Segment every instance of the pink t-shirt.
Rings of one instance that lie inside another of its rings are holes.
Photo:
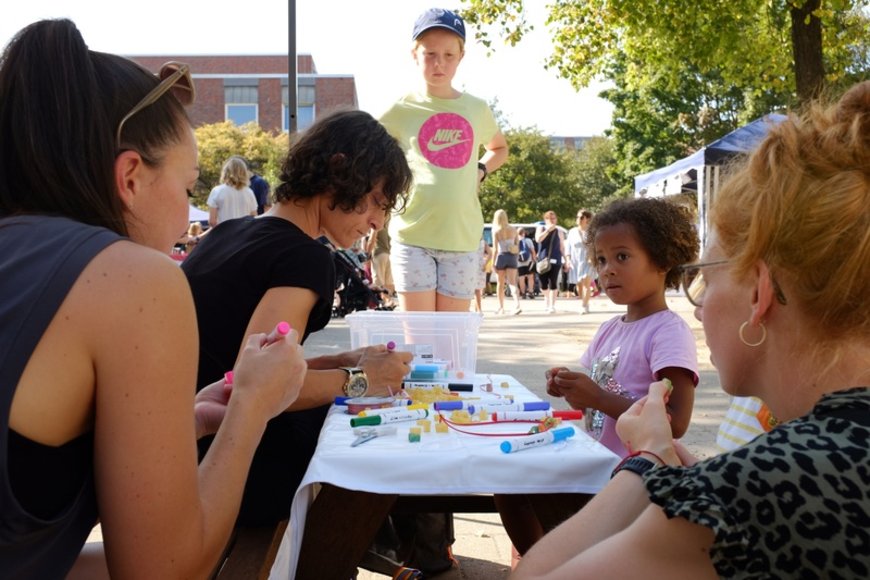
[[[695,339],[687,323],[677,314],[669,310],[664,310],[633,322],[624,322],[621,315],[606,322],[599,328],[585,353],[581,357],[581,365],[589,370],[590,377],[601,387],[633,400],[640,398],[647,394],[650,383],[659,379],[658,372],[667,367],[684,368],[692,372],[694,383],[698,383],[697,364],[697,355]],[[592,411],[590,434],[599,438],[600,442],[620,456],[625,456],[628,452],[616,434],[614,419],[599,411]]]

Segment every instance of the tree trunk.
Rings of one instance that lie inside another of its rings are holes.
[[[793,6],[790,10],[792,25],[791,29],[797,95],[800,103],[805,104],[817,97],[824,85],[825,79],[824,65],[822,54],[822,32],[820,19],[813,14],[820,6],[821,0],[806,0],[802,6],[798,7]]]

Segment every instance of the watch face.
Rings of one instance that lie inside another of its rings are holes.
[[[350,377],[346,388],[348,396],[353,397],[358,397],[363,395],[366,393],[368,384],[366,379],[362,374],[357,374]]]

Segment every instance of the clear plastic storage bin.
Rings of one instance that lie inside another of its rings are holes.
[[[482,318],[478,313],[360,311],[345,316],[351,335],[351,347],[355,349],[361,347],[394,342],[397,350],[411,351],[414,355],[411,368],[439,368],[438,373],[432,379],[472,379],[476,371],[478,333]]]

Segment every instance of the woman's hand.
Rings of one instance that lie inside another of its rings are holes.
[[[670,381],[659,381],[651,384],[647,395],[637,401],[618,418],[616,425],[616,431],[625,446],[631,451],[645,450],[656,454],[670,465],[678,465],[682,464],[674,448],[670,420],[666,408],[667,400],[671,390]]]
[[[402,351],[390,351],[384,344],[365,348],[358,364],[364,371],[368,379],[369,385],[368,394],[374,396],[384,396],[397,393],[401,390],[403,378],[410,372],[409,364],[413,357],[410,352]]]
[[[226,383],[224,378],[205,387],[196,394],[194,405],[194,412],[196,427],[196,439],[216,433],[224,418],[232,390],[232,386]]]
[[[303,383],[307,369],[303,348],[298,343],[298,336],[296,330],[291,330],[287,335],[270,344],[263,346],[266,334],[254,334],[249,336],[234,370],[233,384],[231,402],[238,397],[251,402],[261,409],[267,419],[273,418],[288,408],[297,398]]]

